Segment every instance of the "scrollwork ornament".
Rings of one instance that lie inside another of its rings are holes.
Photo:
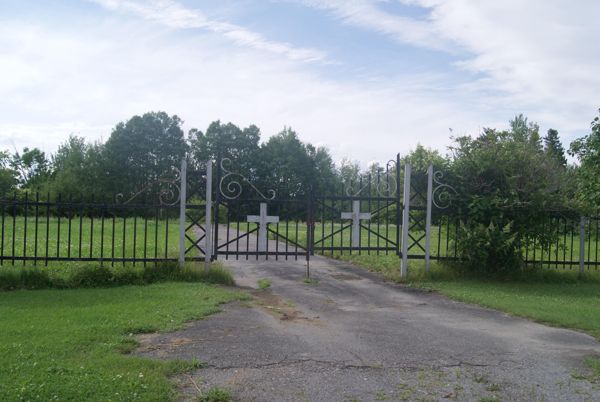
[[[445,209],[449,207],[452,203],[453,197],[458,194],[455,188],[449,185],[442,182],[443,175],[443,171],[436,171],[433,173],[433,177],[434,187],[432,193],[432,202],[434,206],[440,209]]]
[[[239,198],[243,191],[243,187],[242,183],[246,183],[261,197],[266,200],[273,200],[276,196],[276,191],[272,189],[267,190],[268,196],[267,196],[255,187],[248,178],[241,174],[230,170],[226,166],[231,166],[232,162],[230,158],[223,158],[220,163],[221,170],[225,173],[220,180],[219,185],[219,189],[222,196],[227,199],[231,200]]]
[[[124,193],[119,193],[115,195],[115,202],[118,204],[126,205],[132,202],[139,196],[149,191],[157,184],[159,185],[158,194],[158,201],[161,206],[172,206],[177,204],[180,200],[181,195],[180,182],[181,173],[179,169],[173,168],[175,176],[171,178],[162,177],[148,183],[140,189],[131,193],[126,200]]]

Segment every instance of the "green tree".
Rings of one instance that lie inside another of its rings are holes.
[[[187,148],[184,133],[181,128],[182,120],[175,115],[171,116],[164,112],[150,112],[140,116],[134,116],[126,122],[117,123],[104,147],[103,156],[105,163],[105,177],[109,191],[117,193],[122,192],[133,193],[152,186],[161,178],[175,176],[174,170],[180,166],[182,158],[186,156]]]
[[[298,137],[297,133],[290,128],[285,129],[271,138],[261,146],[259,157],[260,168],[257,173],[262,188],[272,188],[279,189],[280,194],[291,197],[305,197],[309,192],[320,193],[330,190],[336,180],[335,176],[334,165],[328,151],[324,148],[316,148],[312,145],[303,143]]]
[[[569,152],[572,156],[576,156],[580,162],[580,166],[577,171],[577,175],[578,199],[583,202],[585,206],[590,209],[597,209],[600,204],[600,116],[596,116],[591,123],[591,133],[574,141],[571,143]]]
[[[561,167],[566,167],[567,161],[565,155],[565,151],[563,146],[559,138],[558,131],[554,129],[549,129],[546,136],[543,138],[544,146],[544,150],[547,156],[555,160]]]
[[[31,190],[39,190],[49,177],[51,172],[50,163],[44,152],[37,148],[32,148],[32,149],[25,147],[21,153],[15,152],[10,163],[11,167],[16,173],[17,183],[20,188]]]
[[[188,137],[190,145],[190,152],[192,161],[206,161],[210,159],[214,160],[228,158],[232,164],[230,167],[241,173],[251,176],[257,167],[257,155],[259,148],[260,132],[259,128],[254,125],[241,129],[237,126],[231,123],[223,124],[219,120],[211,123],[205,133],[195,129],[190,130]]]
[[[48,190],[56,196],[60,194],[65,199],[69,197],[78,198],[84,195],[106,195],[108,184],[104,172],[105,163],[102,159],[103,146],[99,143],[95,144],[88,144],[83,137],[70,136],[68,140],[59,146],[57,151],[52,157],[53,172],[52,177],[48,182]]]
[[[12,192],[14,191],[17,183],[16,173],[11,167],[11,156],[8,151],[0,151],[0,199],[8,196]]]

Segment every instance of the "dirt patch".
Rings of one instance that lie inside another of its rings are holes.
[[[347,281],[354,280],[361,280],[362,278],[358,276],[353,275],[344,273],[338,273],[336,274],[331,274],[331,277],[335,279]]]
[[[270,289],[263,290],[254,290],[250,292],[253,297],[253,304],[279,319],[280,321],[289,322],[295,322],[300,321],[314,323],[320,323],[319,316],[311,317],[307,317],[303,312],[296,308],[292,302],[288,301],[277,295],[272,293]]]

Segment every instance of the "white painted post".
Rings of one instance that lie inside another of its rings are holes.
[[[580,222],[580,239],[579,262],[579,273],[580,275],[584,274],[585,270],[585,218],[581,215]]]
[[[186,192],[187,178],[186,179],[187,171],[187,163],[184,157],[181,162],[180,179],[180,215],[179,220],[180,222],[179,242],[179,256],[178,260],[179,266],[183,267],[185,263],[185,248],[186,214],[186,200],[187,196]]]
[[[425,272],[428,273],[430,268],[430,255],[431,233],[431,220],[432,208],[433,186],[433,166],[429,165],[427,172],[427,194],[426,217],[426,226],[425,249]]]
[[[410,189],[411,171],[411,167],[409,164],[405,164],[404,181],[403,204],[404,208],[403,210],[402,233],[402,251],[401,274],[401,278],[406,279],[408,272],[408,238],[409,222],[410,200]]]
[[[206,177],[205,216],[205,270],[208,271],[211,265],[213,243],[212,238],[212,160],[206,161]]]

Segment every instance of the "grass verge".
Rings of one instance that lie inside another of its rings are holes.
[[[30,289],[28,290],[55,288],[59,289],[76,288],[106,287],[130,285],[143,285],[165,281],[200,282],[234,285],[233,278],[219,263],[213,263],[211,269],[207,271],[199,264],[190,263],[182,268],[174,263],[166,263],[142,265],[130,265],[111,267],[93,263],[85,265],[75,266],[67,268],[35,266],[15,267],[10,266],[0,269],[0,290]]]
[[[218,287],[197,283],[161,283],[147,286],[131,286],[101,289],[52,290],[0,292],[0,362],[0,400],[96,400],[100,401],[167,400],[176,398],[175,388],[167,376],[197,367],[199,362],[173,361],[161,361],[125,355],[136,347],[135,333],[176,330],[185,322],[217,312],[220,303],[242,298],[242,294]]]

